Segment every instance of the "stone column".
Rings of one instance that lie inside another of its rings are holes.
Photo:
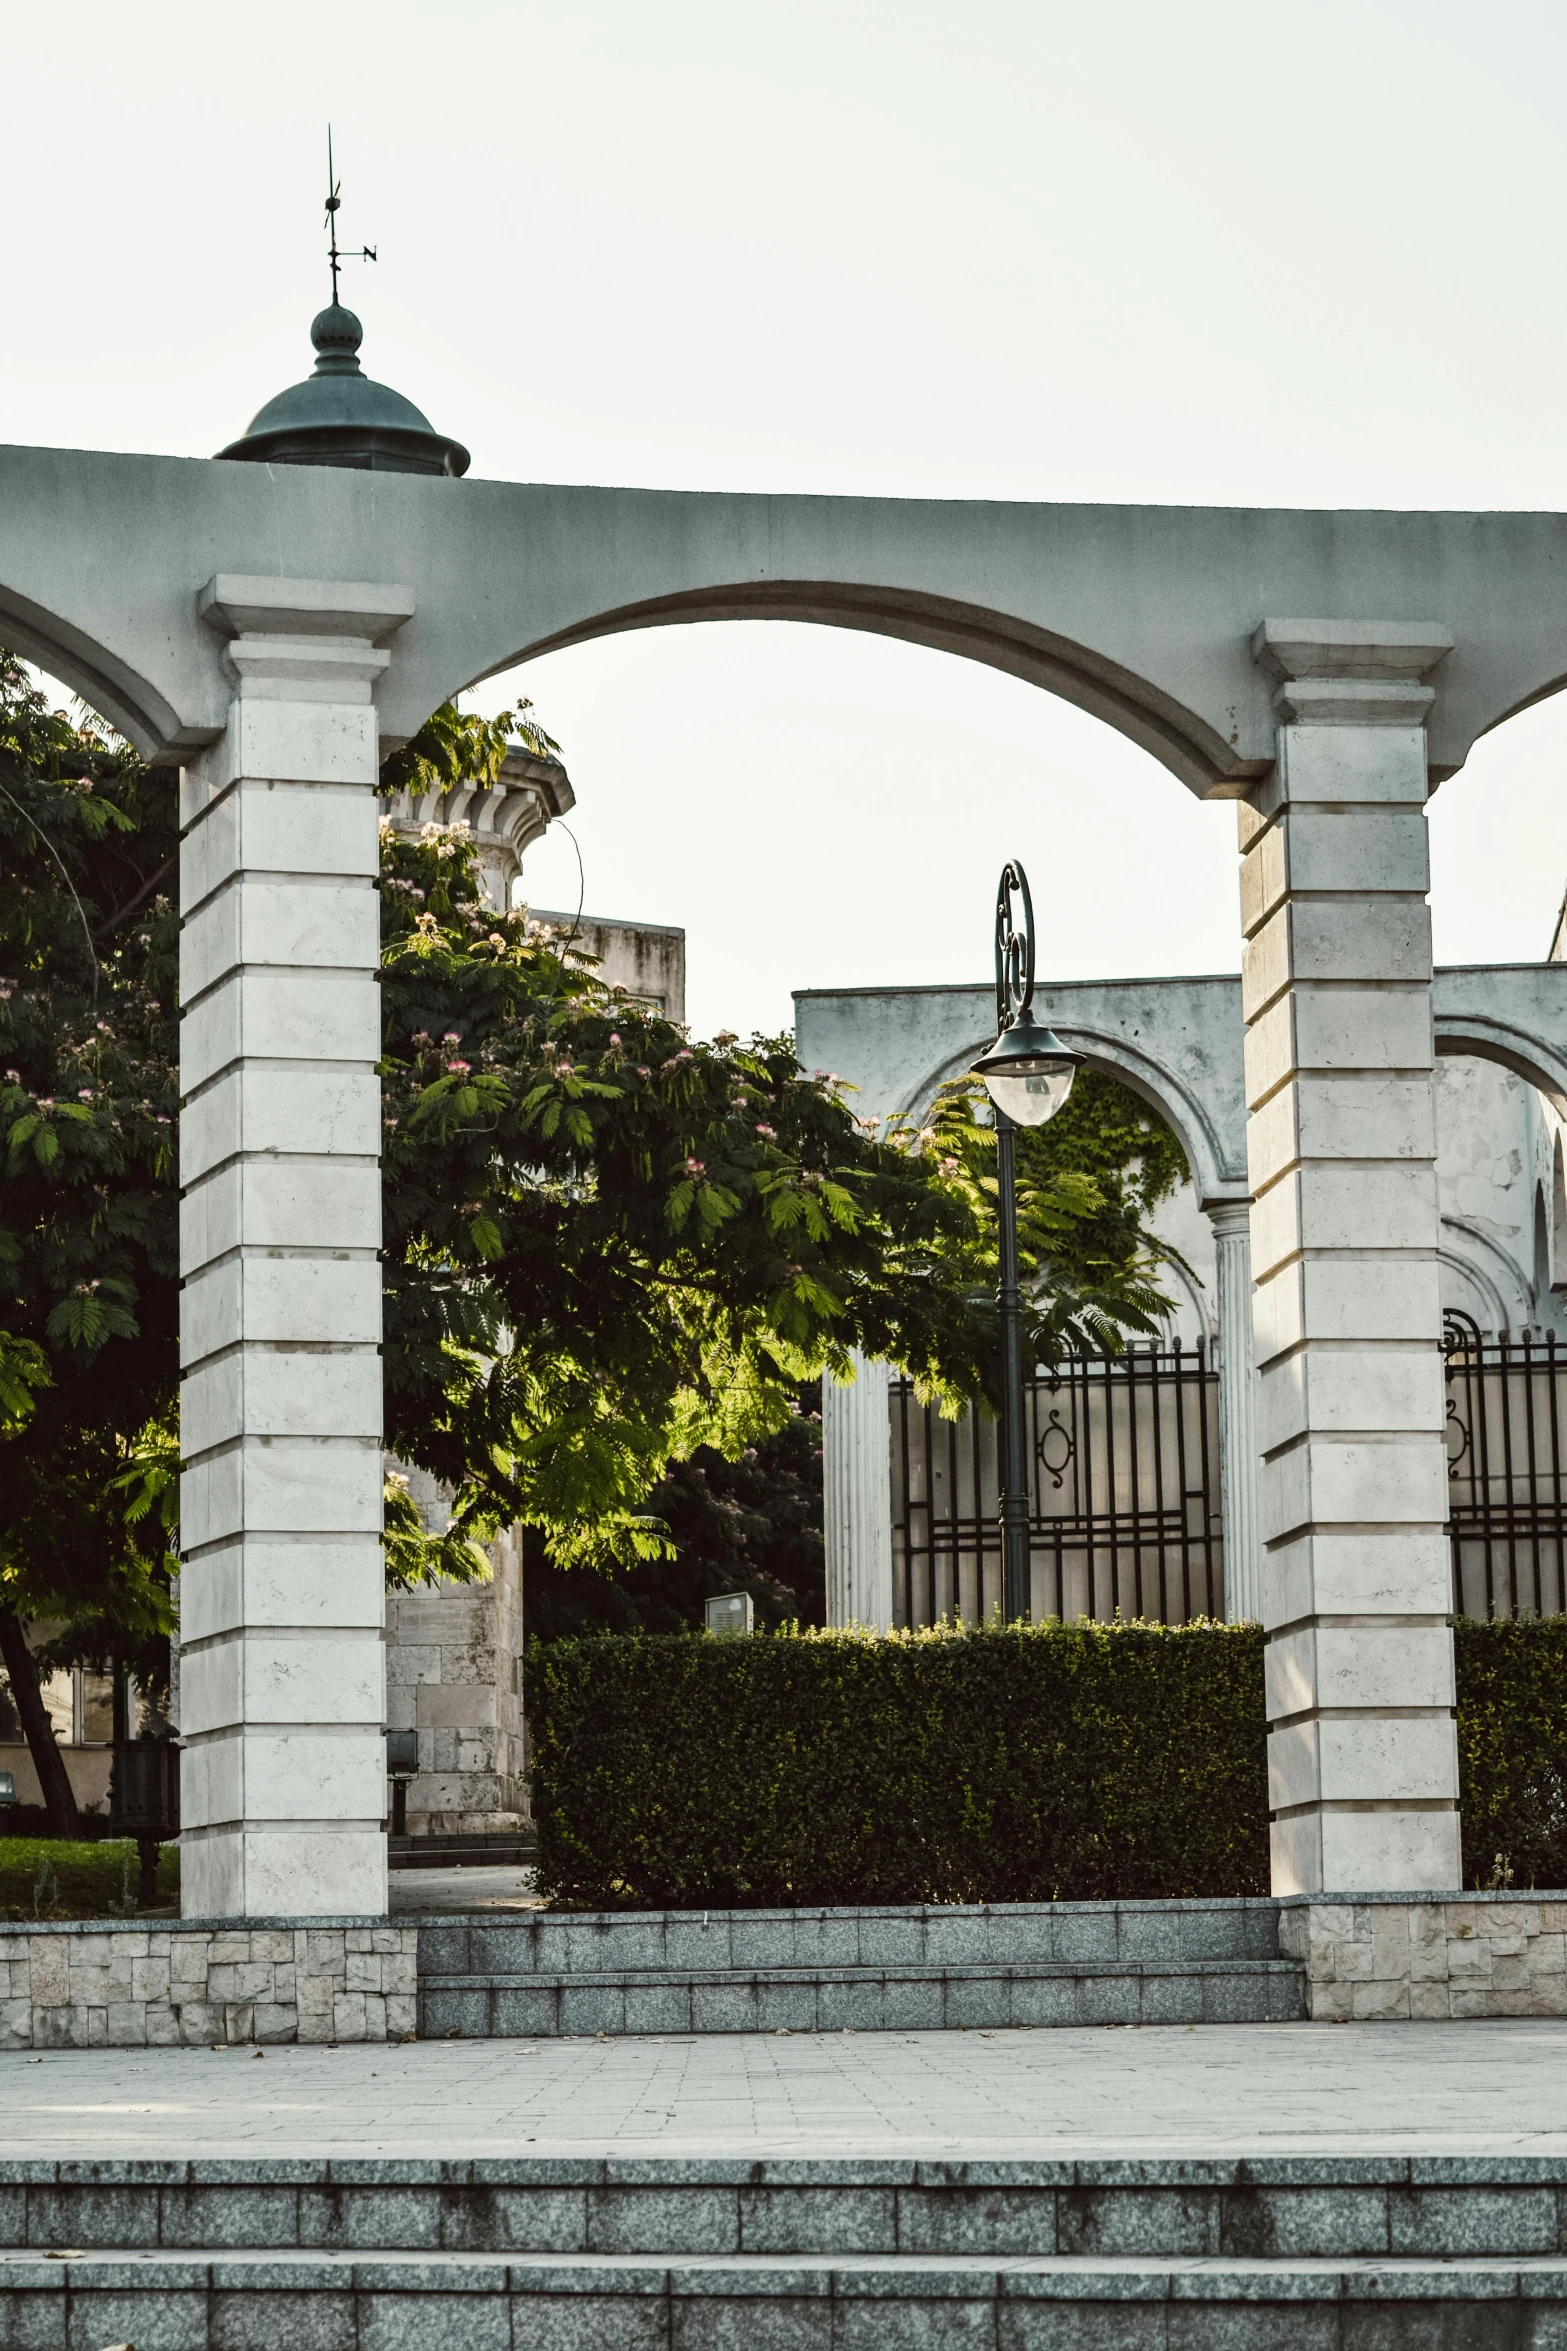
[[[1449,1599],[1434,1129],[1425,721],[1450,634],[1428,625],[1268,621],[1253,643],[1259,661],[1279,682],[1277,767],[1241,810],[1244,1005],[1261,1488],[1274,1887],[1276,1892],[1453,1889],[1461,1884]]]
[[[857,1376],[851,1385],[840,1385],[828,1377],[823,1380],[823,1452],[828,1625],[861,1624],[888,1631],[892,1622],[891,1442],[888,1403],[889,1377],[887,1366],[856,1354]]]
[[[351,583],[217,577],[202,597],[203,618],[225,635],[234,693],[225,734],[183,780],[181,1081],[182,1265],[182,1880],[187,1917],[386,1912],[380,1305],[377,719],[372,694],[390,656],[381,647],[413,610],[408,590]]]
[[[1261,1599],[1258,1548],[1258,1462],[1253,1336],[1249,1200],[1229,1200],[1206,1205],[1216,1244],[1216,1291],[1225,1611],[1230,1622],[1260,1621]]]

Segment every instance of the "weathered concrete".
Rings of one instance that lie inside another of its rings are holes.
[[[1183,1143],[1200,1199],[1248,1198],[1242,1058],[1245,1024],[1239,975],[1038,983],[1035,1000],[1039,1015],[1088,1061],[1142,1093],[1166,1117]],[[930,986],[798,990],[794,998],[801,1059],[845,1077],[856,1089],[852,1105],[860,1115],[918,1114],[941,1083],[965,1070],[994,1033],[994,987]],[[1431,984],[1437,1055],[1491,1059],[1528,1080],[1553,1100],[1567,1101],[1567,966],[1567,962],[1437,967]]]
[[[1478,735],[1563,683],[1567,626],[1567,518],[1546,514],[1398,513],[1001,504],[535,486],[44,449],[0,450],[0,630],[148,747],[179,756],[220,734],[229,698],[216,654],[189,625],[196,596],[216,569],[328,580],[405,580],[419,609],[381,710],[387,740],[404,739],[449,694],[528,655],[621,629],[700,619],[787,618],[872,630],[986,662],[1076,702],[1147,748],[1201,795],[1237,796],[1273,761],[1276,725],[1270,690],[1250,662],[1249,639],[1266,614],[1309,613],[1354,623],[1369,615],[1442,622],[1458,641],[1431,719],[1432,775],[1452,774]]]

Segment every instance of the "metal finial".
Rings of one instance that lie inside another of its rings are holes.
[[[357,258],[375,262],[378,258],[376,249],[364,246],[356,250],[340,250],[336,238],[336,216],[341,206],[340,184],[334,174],[331,125],[328,129],[328,194],[325,205],[325,221],[329,231],[329,262],[331,277],[333,306],[339,302],[339,271],[342,260]]]

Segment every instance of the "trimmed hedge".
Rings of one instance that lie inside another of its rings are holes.
[[[1488,1622],[1460,1619],[1455,1626],[1459,1753],[1465,1873],[1468,1886],[1567,1887],[1567,1616]]]
[[[943,1630],[878,1639],[855,1633],[791,1633],[739,1642],[694,1635],[592,1636],[531,1646],[526,1675],[542,1893],[561,1906],[678,1908],[1232,1895],[1269,1889],[1261,1629],[1255,1626],[1078,1623],[1003,1630]],[[1467,1886],[1567,1887],[1567,1618],[1455,1623],[1460,1784]]]
[[[586,1636],[530,1646],[525,1681],[533,1752],[540,1891],[561,1906],[692,1908],[1265,1894],[1269,1873],[1261,1632],[1257,1626],[1081,1624],[891,1635],[807,1632],[726,1641],[698,1634]]]

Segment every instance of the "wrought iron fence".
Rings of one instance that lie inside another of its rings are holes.
[[[1127,1615],[1171,1622],[1224,1613],[1219,1468],[1218,1380],[1201,1347],[1183,1349],[1178,1341],[1167,1349],[1132,1348],[1119,1358],[1072,1357],[1053,1372],[1039,1371],[1026,1387],[1030,1455],[1032,1611],[1034,1618]],[[897,1624],[917,1627],[950,1615],[980,1622],[999,1606],[1001,1579],[997,1423],[971,1410],[954,1423],[918,1403],[908,1382],[891,1387],[894,1613]]]
[[[1567,1503],[1564,1499],[1562,1438],[1567,1426],[1567,1349],[1553,1335],[1489,1341],[1469,1315],[1451,1309],[1443,1316],[1454,1608],[1480,1618],[1551,1614],[1567,1609]]]

